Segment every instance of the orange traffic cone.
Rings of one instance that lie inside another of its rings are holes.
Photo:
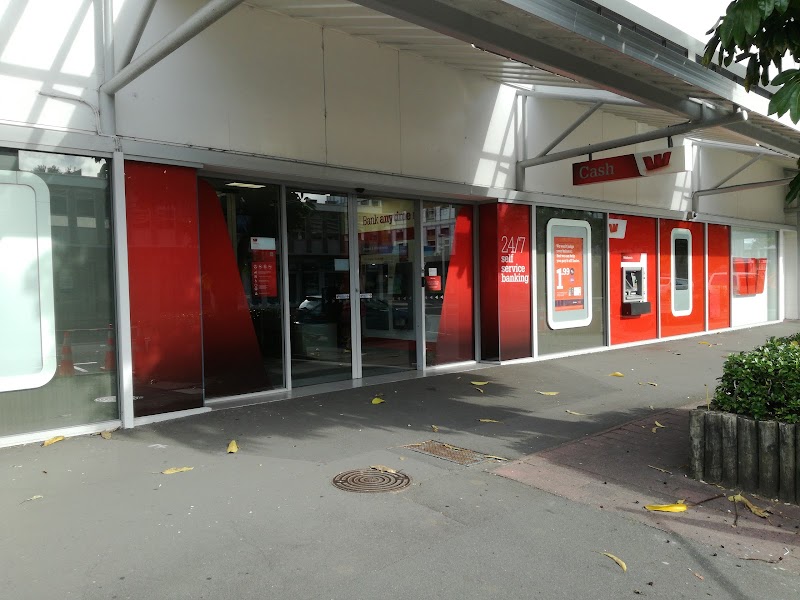
[[[105,360],[104,369],[107,371],[113,371],[116,367],[116,358],[113,325],[110,324],[108,333],[107,346],[105,356]]]
[[[61,352],[61,359],[58,366],[58,374],[61,376],[73,376],[75,372],[70,339],[70,332],[65,330]]]

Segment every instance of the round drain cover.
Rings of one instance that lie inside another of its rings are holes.
[[[375,469],[360,469],[343,472],[335,476],[332,481],[333,485],[338,488],[347,491],[368,493],[381,492],[389,492],[401,490],[409,485],[411,481],[407,475],[400,473],[391,473],[379,471]]]

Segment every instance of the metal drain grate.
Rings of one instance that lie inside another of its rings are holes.
[[[347,491],[366,493],[387,492],[391,492],[401,490],[410,485],[411,480],[407,475],[400,473],[390,473],[379,471],[375,469],[360,469],[347,471],[340,473],[333,478],[332,482],[335,487]]]
[[[433,440],[429,440],[424,442],[415,444],[411,444],[403,447],[416,451],[434,456],[462,465],[471,465],[485,460],[486,455],[467,449],[457,447]]]

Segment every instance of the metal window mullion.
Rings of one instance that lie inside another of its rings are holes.
[[[784,295],[785,291],[784,276],[784,253],[783,251],[786,231],[781,230],[777,232],[776,242],[777,260],[777,266],[778,294],[778,306],[777,319],[781,321],[785,318],[785,300]]]
[[[657,293],[656,301],[657,331],[657,338],[662,338],[662,317],[661,319],[662,311],[661,283],[661,219],[657,217],[656,222],[656,280],[658,283],[656,287]]]
[[[605,305],[604,316],[605,322],[604,345],[611,346],[611,301],[612,303],[610,288],[611,269],[610,254],[609,226],[608,223],[609,215],[607,212],[604,217],[604,234],[605,256],[605,264],[603,265],[604,279],[604,291]],[[646,268],[646,260],[645,262],[645,270]]]
[[[537,288],[538,284],[536,256],[536,205],[530,206],[530,235],[529,244],[530,266],[530,278],[531,314],[532,318],[531,327],[531,357],[538,357],[538,317]]]
[[[348,194],[348,231],[349,235],[348,252],[351,267],[349,272],[350,276],[351,358],[352,379],[361,379],[363,371],[362,366],[362,350],[360,308],[360,263],[358,241],[358,198],[353,194]]]
[[[280,236],[280,260],[279,264],[281,279],[281,292],[280,296],[282,315],[283,346],[284,386],[287,390],[292,390],[292,371],[291,358],[292,354],[290,330],[291,326],[289,305],[290,301],[289,294],[288,242],[288,215],[286,185],[280,185],[280,222],[279,226]]]
[[[116,335],[118,358],[117,377],[120,417],[123,428],[132,428],[134,424],[133,374],[130,288],[128,254],[124,156],[122,152],[115,151],[112,160],[112,211],[115,282],[116,317]]]
[[[418,317],[414,319],[417,343],[416,350],[417,370],[426,371],[426,338],[427,334],[425,320],[425,286],[421,284],[424,280],[424,267],[423,258],[424,254],[422,228],[422,199],[414,200],[415,224],[419,224],[415,228],[415,245],[417,249],[413,268],[418,274],[419,279],[412,284],[412,289],[418,290],[413,296],[414,313]],[[455,223],[452,230],[455,235]]]
[[[482,360],[481,351],[481,313],[480,290],[481,282],[480,274],[479,245],[480,241],[479,230],[479,210],[480,206],[476,204],[473,208],[472,230],[473,242],[473,322],[474,359],[478,361]],[[800,248],[800,242],[797,247]]]

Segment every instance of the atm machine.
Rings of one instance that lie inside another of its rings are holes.
[[[651,303],[647,301],[647,256],[645,252],[636,254],[623,254],[621,263],[622,289],[622,316],[633,317],[651,313]]]

